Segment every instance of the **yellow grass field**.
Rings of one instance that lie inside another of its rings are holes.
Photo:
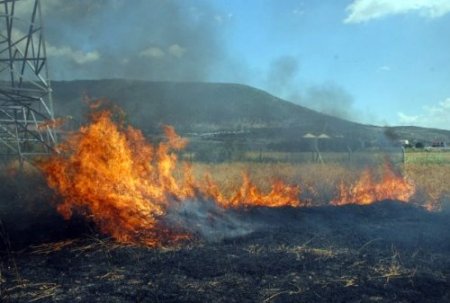
[[[324,164],[316,163],[266,163],[232,162],[215,164],[193,163],[192,168],[195,178],[200,181],[208,173],[226,192],[230,192],[239,187],[242,181],[242,173],[248,173],[252,181],[260,188],[268,191],[272,180],[281,180],[289,184],[298,184],[301,188],[301,196],[303,200],[313,205],[325,205],[337,195],[337,186],[342,182],[349,184],[358,179],[365,166],[356,166],[328,163]],[[416,193],[413,198],[414,202],[421,205],[432,204],[439,204],[450,198],[450,165],[443,165],[432,163],[412,163],[408,161],[404,164],[397,165],[396,170],[415,184],[416,188]],[[382,165],[374,168],[375,177],[382,169]]]

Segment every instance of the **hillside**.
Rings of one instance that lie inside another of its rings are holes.
[[[370,146],[385,144],[390,140],[385,136],[386,129],[381,127],[359,124],[323,114],[278,98],[265,92],[245,85],[217,83],[192,83],[150,82],[131,80],[84,80],[80,81],[54,81],[53,85],[56,115],[69,115],[80,121],[86,108],[81,101],[84,95],[94,99],[104,97],[118,104],[125,110],[128,120],[148,134],[158,133],[162,124],[173,124],[180,133],[189,136],[205,138],[222,141],[231,137],[237,141],[271,143],[295,148],[304,146],[306,141],[303,137],[306,133],[320,134],[325,133],[331,138],[328,145],[353,146]],[[389,131],[398,132],[401,138],[411,139],[428,142],[436,137],[440,140],[450,141],[450,131],[435,130],[420,128],[393,128]]]

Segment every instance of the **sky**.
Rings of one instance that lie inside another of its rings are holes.
[[[56,80],[118,78],[179,81],[229,82],[250,85],[295,103],[326,113],[358,122],[380,125],[410,125],[450,129],[450,0],[207,0],[42,0],[50,77]],[[30,10],[26,0],[18,12],[25,15]]]

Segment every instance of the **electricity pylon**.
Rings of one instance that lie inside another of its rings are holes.
[[[46,52],[42,21],[40,0],[0,0],[0,155],[18,157],[21,161],[30,156],[46,154],[51,152],[56,142],[54,127],[55,122],[54,117],[50,82],[48,76]]]

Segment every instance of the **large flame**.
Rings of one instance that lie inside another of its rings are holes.
[[[384,200],[396,200],[406,202],[415,194],[415,186],[411,181],[397,173],[394,170],[389,162],[385,162],[383,172],[379,180],[375,180],[373,170],[369,168],[363,171],[359,179],[354,184],[348,185],[343,182],[340,183],[338,196],[329,203],[336,205],[354,204],[365,205]]]
[[[299,196],[300,190],[298,186],[289,186],[281,182],[274,182],[270,193],[264,193],[253,184],[248,175],[244,175],[243,185],[230,197],[225,197],[218,185],[214,183],[210,177],[203,182],[197,183],[192,176],[189,166],[185,167],[182,178],[175,178],[175,171],[177,164],[177,158],[174,151],[184,148],[187,141],[178,136],[172,127],[164,127],[166,140],[158,145],[149,144],[140,131],[130,126],[126,126],[110,111],[105,110],[92,114],[91,123],[83,127],[76,133],[69,136],[64,143],[59,146],[60,153],[44,161],[40,165],[50,187],[56,190],[64,200],[56,209],[67,219],[71,218],[74,212],[86,216],[96,224],[102,232],[110,235],[121,243],[142,243],[152,246],[162,243],[188,237],[185,233],[174,232],[174,229],[163,225],[162,221],[169,208],[187,199],[199,197],[211,199],[222,207],[266,206],[270,207],[289,206],[300,206]]]
[[[256,186],[252,182],[247,174],[243,174],[243,181],[241,187],[229,197],[225,197],[217,185],[212,180],[210,176],[207,176],[206,181],[206,185],[202,186],[201,190],[205,196],[210,198],[217,202],[221,207],[236,207],[234,208],[245,207],[259,206],[270,207],[281,207],[285,206],[298,207],[303,203],[299,200],[300,188],[298,185],[288,185],[281,181],[274,181],[270,192],[265,194]]]

